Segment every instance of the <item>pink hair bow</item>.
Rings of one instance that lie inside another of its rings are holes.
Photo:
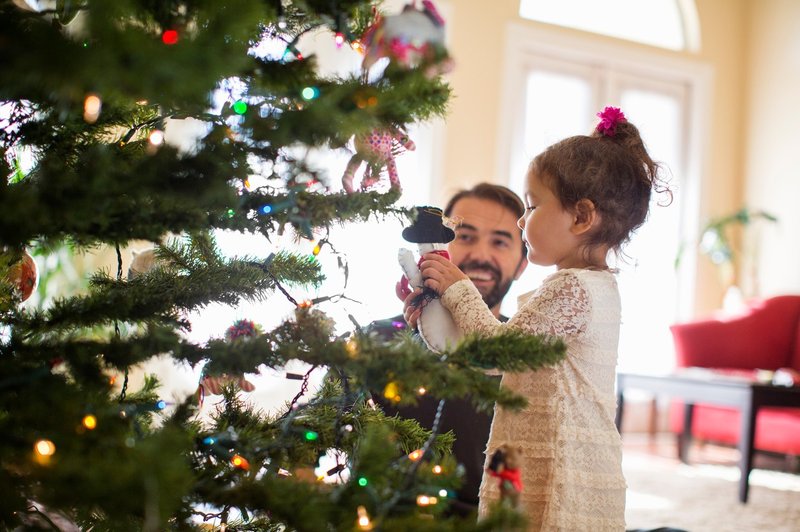
[[[627,122],[624,114],[618,107],[606,106],[602,112],[597,113],[597,116],[601,119],[596,128],[596,130],[606,136],[613,136],[616,131],[616,126],[620,123]]]

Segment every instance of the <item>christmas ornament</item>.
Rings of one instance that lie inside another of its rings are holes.
[[[362,162],[368,163],[361,182],[361,189],[367,189],[379,181],[382,168],[386,168],[391,188],[401,189],[394,156],[404,148],[411,151],[415,150],[416,146],[401,128],[392,128],[387,130],[376,129],[366,134],[356,136],[354,142],[356,152],[349,161],[342,178],[342,183],[346,192],[354,193],[353,182],[355,174]]]
[[[361,67],[367,71],[381,58],[386,57],[394,64],[404,68],[415,68],[423,64],[445,63],[449,62],[444,44],[444,21],[430,0],[423,0],[422,9],[418,9],[415,1],[406,5],[401,13],[392,16],[380,17],[366,30],[361,40],[366,51]]]
[[[19,258],[14,257],[10,258],[10,266],[8,266],[5,277],[7,282],[12,285],[13,289],[20,301],[25,301],[31,296],[37,285],[38,281],[38,269],[35,260],[28,252],[23,250]],[[3,252],[4,260],[8,257],[7,252]]]
[[[521,447],[515,448],[508,445],[501,445],[492,455],[487,472],[489,475],[499,479],[500,494],[502,502],[509,505],[513,508],[518,507],[522,486],[520,465],[523,451]]]
[[[156,265],[157,260],[155,248],[149,248],[141,251],[132,250],[131,252],[132,260],[127,273],[128,280],[132,280],[138,276],[146,273],[153,269]]]
[[[223,374],[219,375],[203,375],[200,381],[197,392],[201,406],[205,395],[222,395],[224,387],[232,385],[242,391],[247,392],[252,392],[256,387],[242,375],[236,376]],[[261,331],[259,326],[252,321],[243,319],[237,321],[226,330],[225,337],[228,342],[237,342],[246,341],[250,338],[258,336]]]
[[[424,285],[418,262],[410,250],[401,247],[398,253],[398,261],[405,275],[400,280],[401,291],[407,295],[414,288],[421,288],[423,291],[414,304],[424,304],[417,326],[420,335],[431,350],[440,353],[448,347],[454,347],[461,338],[461,333],[448,310],[443,306],[436,293]],[[449,255],[446,250],[446,244],[455,238],[455,232],[445,225],[442,210],[435,207],[417,207],[417,219],[413,225],[404,229],[402,235],[406,241],[417,243],[420,259],[426,253],[437,253],[449,259]]]

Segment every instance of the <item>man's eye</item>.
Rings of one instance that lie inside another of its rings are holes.
[[[526,206],[526,211],[532,211],[536,209],[536,206],[532,205],[528,206]]]
[[[505,240],[496,240],[494,243],[495,246],[504,249],[509,247],[509,242]]]
[[[458,234],[457,237],[458,240],[463,242],[467,242],[473,240],[473,236],[468,234]]]

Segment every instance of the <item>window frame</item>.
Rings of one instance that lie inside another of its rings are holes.
[[[680,242],[698,242],[700,227],[699,210],[703,178],[707,173],[708,158],[703,156],[707,151],[713,75],[711,66],[698,60],[670,55],[659,49],[648,50],[641,46],[621,40],[614,42],[607,37],[588,34],[579,35],[544,24],[531,21],[509,21],[506,26],[502,76],[501,105],[499,116],[495,171],[497,182],[513,182],[512,171],[518,171],[520,163],[511,159],[524,153],[523,139],[525,108],[525,88],[530,68],[537,66],[560,65],[586,72],[587,65],[595,74],[592,83],[598,90],[598,100],[611,91],[609,83],[622,82],[629,75],[652,84],[682,85],[685,89],[685,120],[687,131],[684,141],[685,168],[682,168]],[[687,245],[677,269],[679,293],[675,319],[689,319],[694,311],[697,255],[695,247]],[[608,80],[607,72],[624,73]],[[599,110],[606,102],[597,100],[594,106]]]

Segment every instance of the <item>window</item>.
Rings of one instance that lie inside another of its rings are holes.
[[[674,50],[684,50],[695,51],[699,50],[699,27],[696,9],[693,0],[561,0],[557,1],[545,0],[520,0],[520,16],[532,20],[569,27]]]
[[[573,135],[588,134],[597,122],[595,113],[606,105],[619,106],[640,130],[651,156],[662,165],[674,194],[674,202],[666,209],[655,204],[664,197],[654,196],[649,219],[623,250],[629,257],[617,265],[621,271],[618,278],[623,304],[623,322],[620,341],[620,370],[643,372],[666,372],[673,367],[673,350],[668,325],[688,315],[693,302],[693,259],[687,249],[679,271],[674,266],[681,242],[694,241],[697,223],[696,201],[699,190],[699,141],[702,137],[701,109],[707,107],[709,71],[697,62],[668,60],[646,52],[632,52],[629,47],[599,42],[595,39],[570,37],[546,28],[533,28],[529,25],[511,24],[508,31],[504,80],[504,109],[502,113],[498,154],[498,176],[508,176],[508,185],[518,193],[523,192],[526,169],[532,157],[554,142]],[[518,293],[537,285],[551,272],[529,267],[523,279],[511,287]]]

